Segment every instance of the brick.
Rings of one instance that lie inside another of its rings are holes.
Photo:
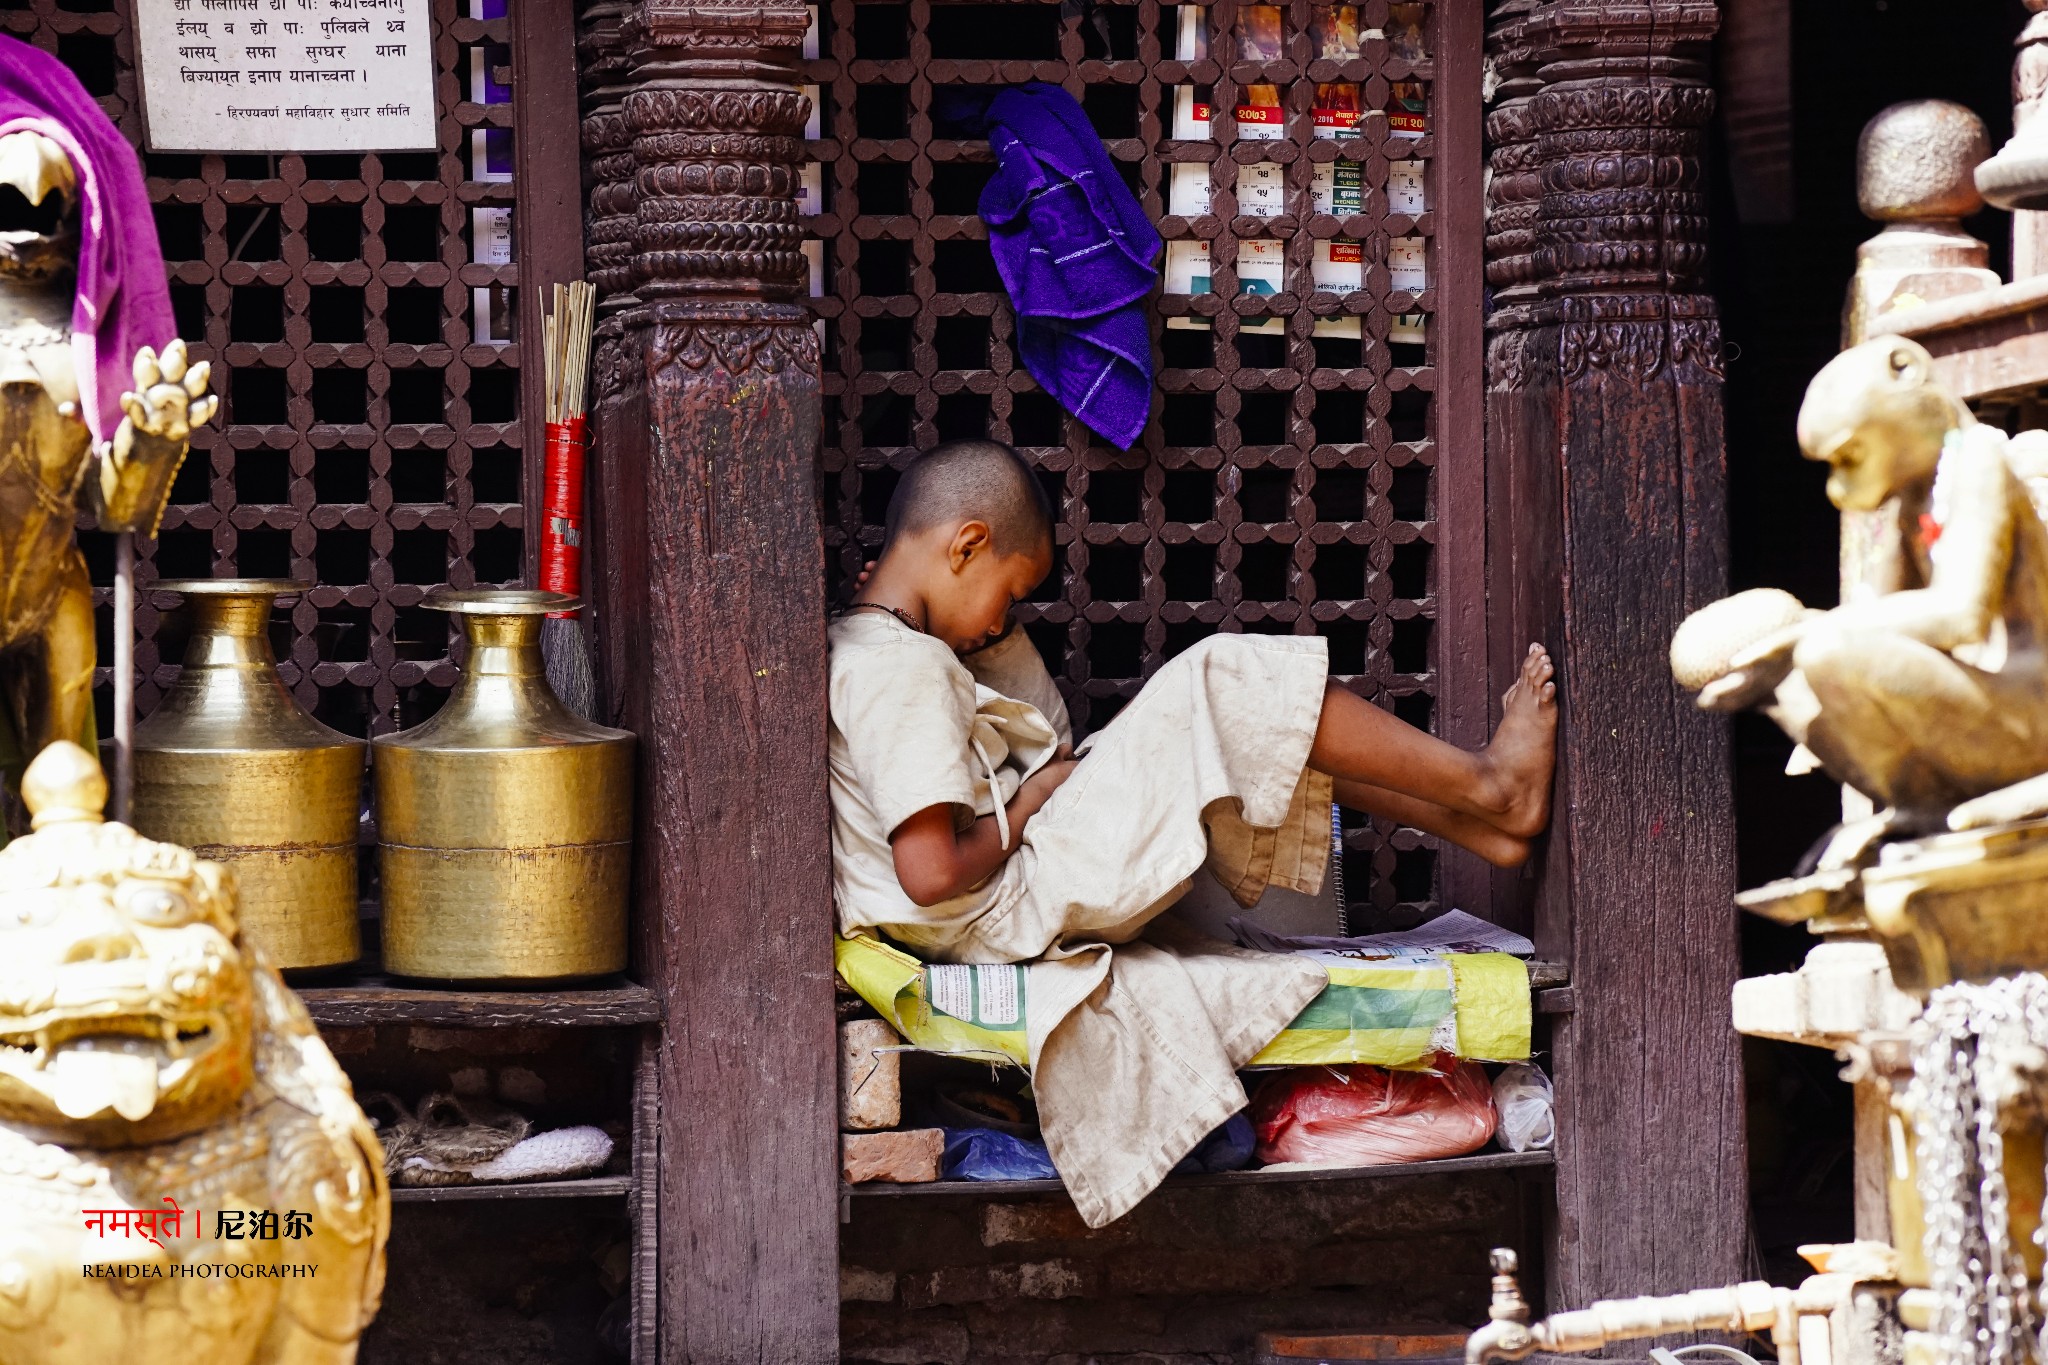
[[[840,1119],[842,1129],[858,1131],[893,1129],[901,1123],[901,1054],[882,1050],[898,1045],[901,1039],[889,1025],[877,1019],[862,1019],[840,1024]]]
[[[846,1365],[966,1365],[973,1354],[967,1327],[958,1321],[930,1314],[911,1315],[895,1310],[880,1310],[855,1306],[842,1312],[839,1359]]]
[[[841,1302],[859,1302],[890,1303],[894,1301],[896,1290],[896,1276],[891,1272],[841,1264],[839,1276]]]
[[[1084,1241],[1102,1244],[1129,1241],[1137,1234],[1133,1220],[1126,1218],[1101,1229],[1090,1229],[1070,1203],[1063,1200],[1055,1202],[983,1205],[979,1211],[979,1235],[982,1246],[989,1248],[1030,1243]]]
[[[1058,1260],[1023,1264],[1018,1267],[1018,1292],[1022,1297],[1047,1300],[1077,1297],[1085,1292],[1087,1285],[1081,1270],[1071,1261]]]
[[[1014,1265],[973,1265],[969,1266],[951,1266],[916,1274],[905,1274],[902,1279],[903,1307],[913,1311],[939,1305],[956,1305],[1015,1299],[1020,1297],[1019,1268]]]
[[[944,1143],[944,1131],[935,1128],[842,1134],[842,1176],[848,1184],[882,1181],[894,1183],[927,1183],[939,1179]]]

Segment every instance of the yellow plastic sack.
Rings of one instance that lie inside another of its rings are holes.
[[[1281,1066],[1360,1063],[1392,1067],[1413,1065],[1440,1050],[1471,1060],[1516,1061],[1530,1055],[1531,1009],[1526,965],[1508,954],[1451,954],[1372,961],[1334,952],[1309,952],[1330,974],[1330,983],[1250,1065]],[[923,1050],[1026,1065],[1028,965],[972,966],[925,963],[875,937],[838,938],[834,952],[839,975],[913,1046]]]

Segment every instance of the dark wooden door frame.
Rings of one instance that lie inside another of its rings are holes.
[[[1487,277],[1491,295],[1487,413],[1490,600],[1496,688],[1510,679],[1522,641],[1543,640],[1560,660],[1561,738],[1557,817],[1537,875],[1512,887],[1532,903],[1539,953],[1570,964],[1574,1010],[1558,1019],[1553,1040],[1560,1136],[1554,1256],[1548,1283],[1554,1304],[1719,1285],[1740,1279],[1748,1248],[1740,1053],[1727,1005],[1737,970],[1731,780],[1726,725],[1697,712],[1673,684],[1666,661],[1670,635],[1685,614],[1727,591],[1720,324],[1705,282],[1704,126],[1714,106],[1707,58],[1718,9],[1703,0],[1511,0],[1493,7]]]
[[[825,1365],[838,1359],[838,1185],[836,1057],[830,940],[819,917],[831,904],[825,761],[824,565],[814,482],[821,414],[818,341],[801,298],[805,271],[793,193],[806,114],[794,64],[809,18],[801,3],[722,5],[644,0],[586,5],[580,17],[586,265],[600,296],[592,413],[600,535],[586,585],[596,602],[600,670],[611,717],[640,736],[634,968],[666,1004],[658,1057],[658,1360],[696,1365]]]
[[[815,918],[830,897],[823,766],[823,570],[812,477],[819,408],[818,346],[803,307],[793,187],[804,118],[792,63],[808,17],[800,4],[725,6],[599,0],[580,23],[588,269],[605,294],[596,373],[604,555],[593,571],[613,714],[644,737],[637,969],[668,1001],[661,1060],[661,1360],[826,1362],[837,1358],[836,1162],[830,959]],[[1510,0],[1494,7],[1493,160],[1484,279],[1492,291],[1485,413],[1447,414],[1445,442],[1486,440],[1486,494],[1454,489],[1445,515],[1485,520],[1487,608],[1473,637],[1488,641],[1490,686],[1461,690],[1446,712],[1447,733],[1474,738],[1526,639],[1543,639],[1560,655],[1565,716],[1557,827],[1538,877],[1496,881],[1493,901],[1528,903],[1542,950],[1572,964],[1576,1010],[1556,1026],[1561,1142],[1552,1292],[1562,1301],[1726,1283],[1741,1270],[1745,1237],[1739,1062],[1725,1004],[1735,971],[1727,734],[1684,704],[1663,664],[1670,631],[1685,612],[1726,588],[1719,326],[1704,285],[1700,139],[1712,103],[1703,56],[1718,14],[1701,0]],[[1443,259],[1446,310],[1479,305],[1478,254],[1453,246]],[[1459,4],[1472,31],[1446,55],[1445,86],[1477,89],[1477,7]],[[1477,195],[1477,171],[1446,178],[1446,195]],[[1458,354],[1478,363],[1475,327]]]

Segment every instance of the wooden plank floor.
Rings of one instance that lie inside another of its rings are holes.
[[[580,1179],[512,1184],[508,1183],[429,1187],[392,1187],[390,1192],[393,1203],[424,1203],[485,1200],[560,1198],[620,1198],[630,1193],[631,1179],[626,1176],[602,1176]]]
[[[1160,1189],[1328,1181],[1370,1181],[1502,1171],[1546,1171],[1554,1167],[1554,1155],[1547,1150],[1518,1153],[1494,1152],[1428,1161],[1365,1167],[1237,1171],[1167,1178]],[[955,1196],[984,1197],[1032,1194],[1063,1194],[1066,1188],[1057,1178],[1002,1181],[941,1181],[919,1184],[872,1183],[842,1186],[843,1194],[857,1197]]]

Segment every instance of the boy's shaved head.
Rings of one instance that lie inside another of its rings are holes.
[[[997,555],[1029,554],[1052,541],[1053,506],[1045,490],[1021,456],[1008,445],[993,440],[962,440],[945,443],[922,455],[905,470],[889,504],[886,527],[887,543],[893,543],[900,534],[915,534],[939,525],[977,519],[988,523]]]

